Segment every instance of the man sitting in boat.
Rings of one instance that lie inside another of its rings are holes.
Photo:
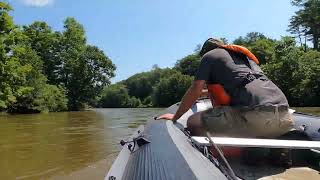
[[[293,128],[293,123],[292,116],[289,112],[289,107],[287,99],[281,90],[270,80],[265,75],[258,65],[259,61],[249,50],[244,47],[235,45],[225,45],[219,40],[210,38],[204,44],[200,52],[202,57],[198,72],[193,83],[182,98],[179,108],[175,114],[166,114],[159,117],[159,119],[178,120],[185,112],[189,110],[194,103],[201,95],[205,86],[207,87],[209,96],[213,105],[213,108],[195,114],[189,117],[187,125],[193,136],[205,136],[207,130],[217,136],[246,137],[264,137],[271,138],[281,136]]]

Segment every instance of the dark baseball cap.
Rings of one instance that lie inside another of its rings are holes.
[[[218,39],[210,38],[206,40],[203,45],[200,52],[199,53],[200,56],[202,56],[208,52],[222,45],[224,45],[223,41],[222,41]]]

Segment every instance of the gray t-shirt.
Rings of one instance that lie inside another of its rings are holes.
[[[245,55],[238,53],[219,48],[207,52],[202,58],[197,75],[196,74],[195,80],[205,80],[209,84],[222,84],[226,91],[231,97],[231,106],[238,106],[255,107],[259,106],[280,105],[288,105],[288,101],[282,91],[270,80],[264,80],[256,79],[246,85],[242,85],[245,75],[252,71],[253,65],[256,70],[258,69],[261,73],[262,72],[260,68],[254,63],[249,63]]]

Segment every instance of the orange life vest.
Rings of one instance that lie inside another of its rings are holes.
[[[230,104],[231,100],[231,98],[225,90],[223,86],[220,84],[208,84],[207,86],[210,98],[213,106],[225,106]],[[232,51],[244,54],[246,56],[257,64],[259,64],[259,62],[255,55],[252,53],[246,48],[242,46],[236,45],[223,45],[218,47],[221,48]]]

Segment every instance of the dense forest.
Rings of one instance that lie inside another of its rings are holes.
[[[262,69],[271,80],[280,87],[287,97],[291,106],[320,106],[320,48],[319,44],[320,34],[320,1],[316,0],[293,0],[292,5],[300,8],[290,20],[288,31],[292,33],[293,37],[285,36],[280,39],[275,39],[269,38],[262,34],[257,32],[250,32],[246,36],[235,39],[232,43],[245,46],[257,56],[260,61]],[[160,69],[155,66],[151,71],[136,74],[128,79],[107,87],[103,91],[99,98],[99,107],[166,107],[180,100],[191,83],[196,72],[201,59],[198,54],[199,46],[197,51],[177,61],[173,68]],[[221,38],[224,42],[228,42],[226,38]],[[314,47],[308,47],[309,41]]]
[[[12,113],[25,113],[49,111],[79,110],[88,107],[166,107],[180,100],[192,82],[201,59],[198,54],[200,47],[193,53],[177,61],[173,68],[160,68],[156,65],[149,71],[136,74],[123,81],[110,85],[110,78],[114,77],[115,66],[103,51],[97,47],[87,44],[84,27],[73,18],[66,18],[63,31],[54,31],[46,22],[35,22],[30,25],[21,26],[15,25],[9,13],[13,9],[7,4],[0,1],[0,111],[6,111]],[[236,39],[231,43],[245,46],[257,56],[261,63],[262,68],[269,78],[277,84],[286,95],[291,106],[320,106],[320,48],[319,44],[320,34],[320,0],[292,0],[292,5],[298,7],[298,11],[291,17],[288,30],[293,36],[285,36],[279,39],[272,39],[259,32],[251,32]],[[221,38],[224,42],[228,42],[226,38]]]

